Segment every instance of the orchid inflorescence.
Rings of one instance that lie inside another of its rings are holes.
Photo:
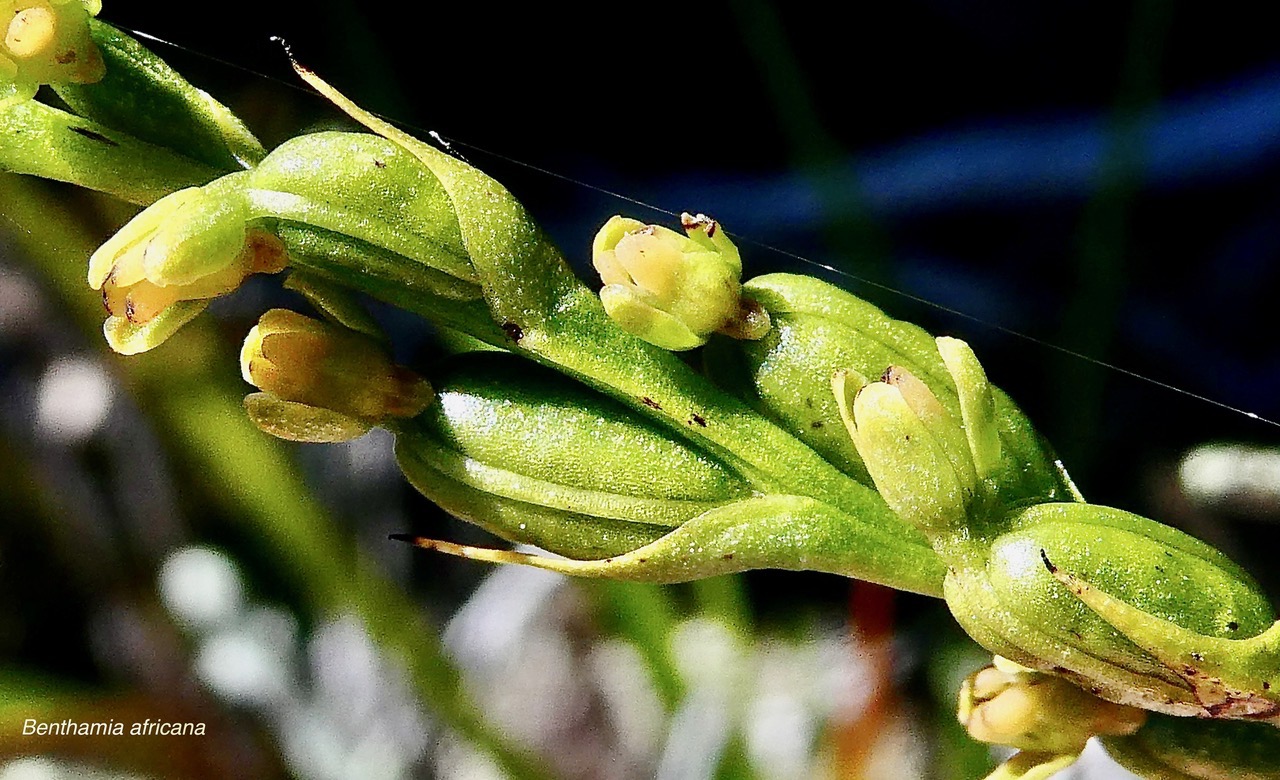
[[[534,544],[554,557],[406,536],[416,546],[492,562],[526,564],[567,574],[674,583],[757,568],[825,571],[945,599],[959,624],[998,659],[965,683],[959,715],[975,738],[1021,749],[994,777],[1045,777],[1076,759],[1089,737],[1102,736],[1115,758],[1148,778],[1280,777],[1280,624],[1256,583],[1219,551],[1172,528],[1122,510],[1085,503],[1049,447],[1010,398],[991,383],[966,343],[932,336],[819,279],[774,273],[743,282],[740,253],[724,228],[705,215],[683,215],[681,232],[619,216],[603,225],[591,248],[603,286],[598,295],[577,278],[516,198],[485,173],[374,118],[304,68],[300,75],[372,133],[326,132],[300,136],[267,153],[233,115],[77,0],[17,3],[0,56],[0,97],[7,119],[54,148],[85,141],[63,133],[68,122],[114,140],[82,153],[80,168],[19,149],[0,153],[7,168],[107,189],[85,164],[124,172],[129,162],[150,161],[115,193],[150,204],[90,258],[89,282],[107,305],[107,343],[123,354],[155,349],[216,297],[233,291],[251,274],[285,272],[319,315],[269,310],[248,335],[241,357],[248,414],[266,433],[297,441],[341,441],[380,426],[394,433],[396,461],[414,487],[449,511],[509,541]],[[393,361],[387,338],[363,307],[362,295],[414,312],[485,347],[457,354],[426,377]],[[119,112],[110,92],[147,91],[168,108],[164,121]],[[75,115],[30,100],[39,83],[52,84]],[[673,353],[702,348],[705,373]]]

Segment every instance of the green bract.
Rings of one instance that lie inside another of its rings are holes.
[[[442,506],[513,541],[527,542],[573,558],[601,558],[625,553],[654,540],[704,511],[751,496],[750,484],[726,464],[696,448],[672,439],[659,427],[609,399],[555,373],[532,366],[506,353],[472,353],[454,358],[452,367],[435,375],[439,400],[428,412],[400,429],[396,455],[416,487]]]
[[[90,19],[88,31],[105,65],[105,77],[90,83],[63,82],[53,84],[58,95],[75,113],[149,144],[167,149],[214,170],[232,171],[250,167],[260,161],[265,154],[262,145],[231,110],[188,82],[161,59],[132,37],[103,22]]]
[[[413,485],[441,506],[509,540],[535,544],[572,560],[533,557],[419,539],[421,545],[474,557],[531,564],[571,574],[671,583],[754,568],[813,569],[899,582],[936,571],[936,560],[894,544],[872,523],[803,496],[762,494],[747,474],[706,449],[671,437],[659,424],[561,375],[535,368],[509,354],[485,352],[462,355],[435,379],[437,402],[419,418],[397,427],[397,458]]]
[[[970,635],[993,652],[1028,667],[1065,676],[1105,699],[1161,712],[1211,718],[1276,719],[1280,702],[1270,688],[1280,681],[1275,638],[1280,630],[1266,597],[1243,571],[1215,549],[1165,526],[1121,510],[1081,503],[1046,503],[1011,509],[999,499],[999,442],[990,410],[995,399],[980,366],[963,342],[939,338],[939,346],[959,393],[960,419],[947,412],[924,384],[899,368],[887,372],[884,380],[856,390],[840,375],[834,385],[849,432],[879,490],[900,517],[923,530],[949,567],[944,592],[953,614]]]
[[[254,215],[343,234],[409,260],[396,269],[399,284],[424,288],[442,296],[466,300],[480,298],[477,275],[463,242],[453,203],[439,179],[415,157],[390,141],[369,134],[326,132],[297,137],[273,150],[245,179],[244,192]]]

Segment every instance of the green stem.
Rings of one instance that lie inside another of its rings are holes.
[[[628,640],[639,653],[648,671],[659,698],[668,714],[673,712],[686,693],[686,686],[672,656],[671,637],[677,621],[677,613],[668,588],[650,584],[600,580],[590,583],[591,591],[596,597],[598,611],[610,631]]]
[[[1159,93],[1159,71],[1174,6],[1157,0],[1140,0],[1135,4],[1126,57],[1097,189],[1083,209],[1076,239],[1076,289],[1063,316],[1060,343],[1078,353],[1106,361],[1113,342],[1128,281],[1129,257],[1134,252],[1127,235],[1141,183],[1145,132],[1143,113],[1156,103]],[[1087,482],[1096,461],[1096,443],[1103,420],[1104,397],[1109,373],[1098,364],[1072,359],[1058,362],[1057,398],[1059,429],[1054,437],[1063,458],[1081,480]]]
[[[106,193],[135,204],[146,205],[173,191],[211,181],[223,172],[91,121],[34,101],[25,101],[0,108],[0,169],[62,181]]]
[[[419,609],[363,555],[352,556],[325,511],[312,497],[285,447],[263,435],[248,421],[241,407],[241,391],[226,380],[234,372],[229,363],[225,372],[210,369],[227,361],[211,329],[195,323],[182,331],[180,343],[143,355],[114,361],[127,385],[192,471],[204,475],[224,513],[260,540],[307,600],[307,607],[319,615],[355,611],[384,652],[406,665],[419,698],[448,726],[491,756],[511,777],[552,778],[541,760],[513,744],[487,722],[462,685],[460,675],[446,655],[435,629],[425,623]],[[96,246],[66,204],[16,176],[0,176],[0,198],[10,222],[20,228],[12,236],[84,329],[96,339],[102,317],[101,304],[83,282],[84,262]]]

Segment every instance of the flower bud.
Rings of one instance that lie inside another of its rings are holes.
[[[741,297],[741,260],[736,247],[714,221],[702,215],[681,215],[686,237],[661,226],[648,225],[620,216],[613,217],[599,230],[593,244],[593,263],[605,285],[599,294],[606,311],[623,329],[656,346],[675,351],[691,349],[703,345],[712,333],[719,332],[750,340],[763,336],[770,326],[766,312]]]
[[[40,85],[60,82],[89,83],[99,81],[105,73],[100,51],[91,39],[88,24],[90,16],[97,13],[101,3],[90,0],[0,0],[0,104],[8,101],[31,99]]]
[[[995,427],[991,389],[969,347],[956,339],[938,339],[958,371],[953,376],[962,420],[952,415],[926,384],[902,367],[891,366],[877,382],[860,387],[848,380],[850,372],[838,372],[831,383],[846,429],[882,497],[901,518],[924,531],[938,547],[958,530],[982,521],[982,516],[994,502],[995,489],[985,483],[985,478],[999,465],[1001,440]],[[974,446],[982,446],[980,469]]]
[[[104,304],[110,316],[106,330],[114,349],[127,354],[152,348],[177,329],[146,327],[178,302],[204,301],[235,290],[250,274],[279,272],[288,261],[280,241],[264,230],[247,228],[248,211],[240,190],[243,174],[233,174],[203,187],[188,188],[168,195],[138,214],[91,256],[88,276],[91,287],[102,290]]]
[[[246,403],[251,416],[265,431],[287,439],[306,441],[333,441],[351,438],[394,418],[410,418],[422,412],[434,397],[430,385],[415,373],[394,363],[379,343],[369,336],[282,309],[273,309],[264,314],[246,338],[240,357],[243,379],[265,392],[251,396]]]
[[[1102,700],[1061,678],[1024,669],[1012,670],[989,665],[967,678],[960,692],[958,718],[972,737],[980,741],[1035,752],[1057,754],[1080,754],[1089,738],[1099,735],[1126,735],[1134,733],[1146,721],[1147,711]]]
[[[869,486],[872,482],[850,437],[846,433],[829,380],[836,371],[851,370],[865,377],[879,377],[889,366],[896,366],[922,381],[956,420],[962,417],[955,381],[941,353],[943,345],[918,326],[889,317],[877,307],[829,283],[808,276],[769,273],[744,283],[743,291],[768,311],[774,326],[758,341],[715,340],[705,350],[709,375],[722,386],[744,394],[750,403],[849,475]],[[1016,404],[998,388],[990,388],[992,423],[989,433],[1000,444],[997,464],[982,463],[1002,504],[1013,506],[1032,500],[1070,500],[1074,494],[1054,455]],[[990,452],[989,442],[979,451]]]
[[[895,368],[886,373],[885,380],[866,385],[855,392],[845,373],[837,374],[833,384],[847,429],[882,497],[901,518],[934,537],[968,521],[967,505],[978,486],[972,461],[963,445],[963,431],[925,386],[904,370]]]
[[[988,649],[1026,666],[1064,676],[1104,699],[1170,714],[1208,718],[1269,719],[1280,713],[1280,706],[1270,688],[1280,686],[1280,664],[1275,653],[1274,615],[1265,595],[1245,573],[1218,551],[1175,530],[1121,510],[1080,503],[1033,505],[1009,517],[1010,530],[993,538],[980,565],[958,565],[948,576],[945,589],[950,609],[967,632]]]

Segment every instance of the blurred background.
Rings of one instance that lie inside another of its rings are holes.
[[[593,231],[614,212],[659,222],[682,210],[709,212],[739,238],[749,274],[782,270],[817,274],[935,332],[962,336],[1055,445],[1088,499],[1153,516],[1224,548],[1280,599],[1275,553],[1280,512],[1280,428],[1224,406],[1280,420],[1280,344],[1271,332],[1280,278],[1280,46],[1254,4],[1157,2],[1030,4],[1003,0],[776,6],[760,0],[577,7],[283,2],[189,7],[135,0],[107,4],[101,18],[159,39],[148,44],[191,80],[233,107],[270,147],[299,132],[344,125],[333,109],[298,87],[273,36],[366,108],[450,140],[457,152],[507,185],[584,270]],[[239,341],[265,307],[300,304],[272,280],[254,281],[157,353],[128,359],[109,354],[99,332],[102,308],[75,263],[128,218],[130,209],[81,192],[0,178],[0,671],[0,780],[51,778],[978,778],[994,764],[987,748],[965,741],[952,715],[959,679],[985,661],[937,603],[825,576],[765,572],[670,589],[586,582],[420,554],[385,539],[394,530],[489,544],[480,531],[444,516],[405,485],[379,431],[347,444],[286,446],[257,433],[240,413]],[[204,722],[206,737],[20,738],[21,721],[27,719]],[[437,354],[428,328],[404,313],[380,310],[404,359],[428,368]],[[1125,777],[1093,753],[1064,777]]]

